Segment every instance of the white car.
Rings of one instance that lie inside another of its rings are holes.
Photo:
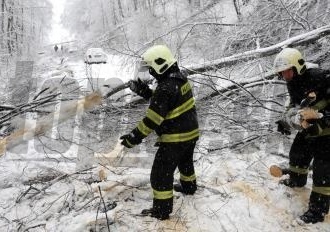
[[[103,64],[107,63],[107,56],[105,52],[104,52],[102,48],[89,48],[86,52],[84,59],[84,62],[87,64],[98,64],[103,63]]]

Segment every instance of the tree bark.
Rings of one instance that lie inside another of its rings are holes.
[[[4,22],[5,24],[4,20],[5,6],[5,0],[2,0],[1,3],[1,16],[0,14],[1,18],[1,29],[0,33],[4,36],[5,33]],[[2,42],[1,40],[1,44],[2,46]]]
[[[120,0],[117,1],[118,3],[119,12],[122,18],[124,18],[124,15],[122,5]]]
[[[117,15],[116,14],[116,10],[115,3],[116,2],[112,1],[112,9],[113,13],[112,11],[113,15],[113,25],[117,25],[118,21]]]
[[[241,21],[241,14],[238,0],[233,0],[233,2],[237,16],[238,20]]]
[[[133,0],[134,7],[134,11],[137,11],[138,9],[138,5],[137,0]]]
[[[7,22],[7,32],[8,34],[7,39],[8,53],[11,55],[13,53],[14,49],[13,40],[14,42],[13,33],[14,28],[13,25],[13,14],[12,7],[10,6],[8,11],[9,15]]]

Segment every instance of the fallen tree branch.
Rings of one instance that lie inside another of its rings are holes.
[[[187,70],[188,76],[199,72],[205,72],[222,68],[224,67],[233,65],[239,62],[245,61],[262,57],[273,55],[279,52],[283,47],[288,46],[297,46],[307,44],[320,38],[330,34],[330,25],[326,25],[328,26],[321,27],[303,34],[297,35],[279,43],[265,48],[261,48],[232,55],[233,56],[226,57],[209,62],[205,62],[204,64],[187,66],[188,67],[182,67]]]
[[[110,224],[107,213],[106,209],[106,205],[103,197],[102,194],[100,186],[98,186],[98,189],[100,196],[101,201],[104,207],[104,211],[106,218],[108,231],[110,232]]]
[[[43,188],[39,189],[36,188],[31,185],[28,189],[17,198],[16,203],[20,202],[24,196],[26,196],[30,191],[31,190],[35,190],[36,192],[31,194],[29,197],[26,198],[30,199],[34,197],[40,193],[43,193],[47,189],[56,183],[71,176],[84,173],[94,168],[89,168],[84,170],[79,171],[69,174],[64,174],[48,182],[47,181],[45,185]]]
[[[295,46],[309,44],[310,42],[318,40],[320,38],[330,34],[330,25],[326,25],[328,26],[321,27],[303,34],[301,34],[279,43],[265,48],[261,48],[236,54],[216,60],[210,62],[206,62],[202,64],[197,64],[185,67],[181,66],[186,72],[188,76],[200,73],[211,71],[237,64],[237,63],[245,61],[259,58],[273,55],[279,52],[283,47],[288,46]],[[116,93],[129,87],[129,81],[115,88],[108,93],[104,97],[105,99]],[[270,72],[265,79],[270,79],[274,78],[275,74]],[[239,83],[243,85],[248,83]]]
[[[252,97],[255,101],[259,103],[260,106],[267,110],[279,113],[283,113],[280,111],[279,111],[269,108],[266,106],[256,97],[249,91],[243,86],[246,84],[251,84],[251,80],[246,82],[239,83],[233,80],[226,78],[214,75],[201,73],[197,73],[208,77],[213,77],[228,81],[232,83],[232,85],[223,89],[222,91],[225,92],[229,90],[227,89],[240,89],[242,90]],[[220,90],[217,90],[208,96],[201,99],[202,100],[206,100],[210,98],[221,94]],[[257,81],[258,82],[262,80],[267,80],[263,77],[261,78],[253,81]]]
[[[35,229],[39,227],[44,227],[45,230],[46,224],[47,223],[41,223],[39,224],[28,227],[23,230],[23,232],[27,232],[33,230],[31,229]]]
[[[255,140],[260,138],[264,136],[265,135],[253,135],[249,137],[238,142],[231,145],[229,144],[222,147],[217,148],[213,148],[207,149],[208,152],[212,152],[221,150],[226,149],[233,149],[240,145],[244,145],[244,144]]]
[[[14,117],[21,114],[31,111],[39,106],[50,102],[58,96],[61,94],[52,94],[54,95],[50,95],[38,100],[34,100],[34,101],[18,106],[6,114],[0,117],[0,125],[10,120]]]
[[[127,88],[130,86],[130,82],[127,82],[123,84],[118,86],[115,88],[114,88],[103,97],[104,99],[108,98],[112,95],[113,95],[118,92]]]

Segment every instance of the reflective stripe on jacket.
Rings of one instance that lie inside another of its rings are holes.
[[[143,138],[147,136],[155,130],[159,137],[157,142],[183,142],[198,139],[199,135],[197,116],[193,94],[191,86],[187,79],[179,70],[165,75],[158,81],[158,85],[151,98],[150,104],[145,116],[141,122],[140,121],[135,131]]]

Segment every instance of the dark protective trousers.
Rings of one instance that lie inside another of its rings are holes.
[[[173,190],[174,172],[177,166],[181,175],[188,176],[194,176],[195,172],[193,162],[193,155],[196,141],[187,141],[189,142],[171,143],[160,143],[159,148],[155,156],[154,162],[152,167],[150,180],[151,182],[151,186],[154,192],[153,209],[157,211],[158,214],[163,215],[167,215],[171,213],[173,208]],[[185,187],[196,190],[196,180],[189,182],[188,184],[187,182]],[[165,194],[165,197],[160,197],[163,193],[171,193],[169,194]],[[155,194],[155,190],[159,194]]]
[[[309,207],[315,209],[321,213],[326,214],[329,210],[330,184],[330,136],[326,136],[310,138],[306,138],[305,134],[301,133],[298,133],[295,138],[293,143],[289,154],[290,162],[290,166],[291,166],[303,169],[307,169],[313,158],[313,185],[312,192],[310,198]],[[307,179],[307,174],[302,174],[292,173],[289,178],[297,178],[300,182],[306,183]]]

